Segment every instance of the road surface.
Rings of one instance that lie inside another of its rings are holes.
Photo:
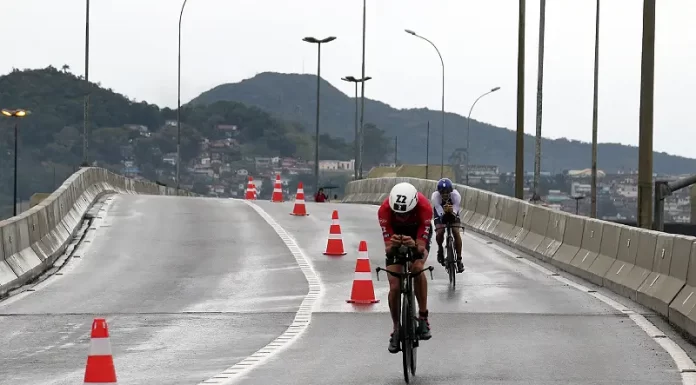
[[[215,375],[259,350],[287,329],[308,290],[307,281],[285,243],[259,214],[244,202],[234,200],[148,196],[117,196],[96,236],[80,259],[70,260],[63,275],[49,279],[44,287],[0,304],[0,384],[73,384],[81,382],[89,344],[89,330],[93,317],[107,317],[119,383],[127,384],[196,384]],[[592,297],[490,247],[478,237],[464,237],[466,274],[458,276],[457,290],[451,291],[442,268],[436,265],[433,282],[429,280],[429,302],[433,338],[420,344],[416,384],[681,384],[680,375],[671,357],[626,315]],[[248,385],[293,384],[403,384],[400,354],[392,355],[386,350],[391,323],[388,315],[386,276],[374,282],[380,303],[366,307],[348,304],[359,241],[368,242],[372,270],[384,262],[375,206],[308,203],[309,217],[289,216],[293,203],[256,202],[290,235],[311,262],[321,282],[322,291],[305,334],[237,382]],[[333,208],[338,210],[347,255],[340,257],[323,256]]]

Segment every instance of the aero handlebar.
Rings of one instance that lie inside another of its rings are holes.
[[[379,272],[384,271],[389,274],[398,278],[416,277],[426,270],[430,271],[431,279],[432,281],[433,277],[432,272],[435,267],[429,266],[421,270],[407,273],[394,272],[378,267],[375,269],[377,276],[379,282]],[[406,260],[407,258],[408,247],[402,244],[399,248],[400,256],[397,260]]]
[[[429,266],[419,271],[417,271],[408,273],[404,273],[394,272],[378,267],[375,269],[377,273],[377,279],[379,282],[379,273],[380,271],[384,271],[389,274],[396,277],[401,278],[411,277],[415,277],[419,275],[425,271],[430,271],[431,279],[432,281],[433,277],[432,272],[435,268],[433,266]]]

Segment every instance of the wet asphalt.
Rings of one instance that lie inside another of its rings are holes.
[[[122,195],[115,200],[106,217],[106,226],[99,228],[91,245],[79,260],[70,261],[63,276],[43,288],[7,305],[0,304],[0,384],[81,384],[87,357],[91,324],[94,317],[106,317],[110,329],[112,349],[119,382],[125,384],[195,384],[251,354],[281,334],[291,322],[307,290],[306,280],[282,241],[256,212],[241,201]]]
[[[232,200],[134,196],[118,196],[82,259],[69,262],[64,274],[43,288],[0,306],[0,384],[75,384],[81,382],[89,344],[89,330],[93,317],[107,317],[119,384],[195,384],[217,374],[267,344],[287,328],[307,291],[307,282],[287,248],[269,225],[244,203]],[[435,262],[434,280],[429,281],[429,305],[433,338],[422,343],[418,353],[418,372],[414,384],[680,384],[679,374],[670,357],[626,316],[591,297],[465,236],[464,245],[465,273],[458,275],[457,290],[450,290],[445,273]],[[376,206],[308,203],[309,217],[289,216],[293,203],[258,202],[294,239],[312,263],[322,282],[323,291],[305,336],[242,379],[239,384],[403,384],[400,354],[392,355],[386,350],[391,323],[386,302],[387,277],[373,278],[378,304],[367,306],[348,305],[359,241],[367,241],[372,269],[384,265],[381,236],[376,217]],[[333,208],[338,210],[347,255],[340,257],[323,256]]]

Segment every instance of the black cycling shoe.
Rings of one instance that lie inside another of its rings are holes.
[[[419,317],[419,322],[417,330],[418,338],[421,340],[428,340],[432,338],[432,336],[428,319],[428,313],[424,313],[420,312]]]
[[[440,247],[437,251],[437,259],[438,263],[444,266],[444,252]]]
[[[399,352],[400,351],[399,344],[399,339],[395,337],[393,332],[390,336],[390,339],[388,349],[390,353],[394,354]]]
[[[464,269],[463,263],[461,259],[460,258],[457,262],[457,265],[458,273],[460,273],[464,272],[465,268]]]

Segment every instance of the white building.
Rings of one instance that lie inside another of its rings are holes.
[[[326,171],[353,171],[355,168],[355,161],[356,160],[352,159],[348,161],[334,160],[319,160],[319,169]]]

